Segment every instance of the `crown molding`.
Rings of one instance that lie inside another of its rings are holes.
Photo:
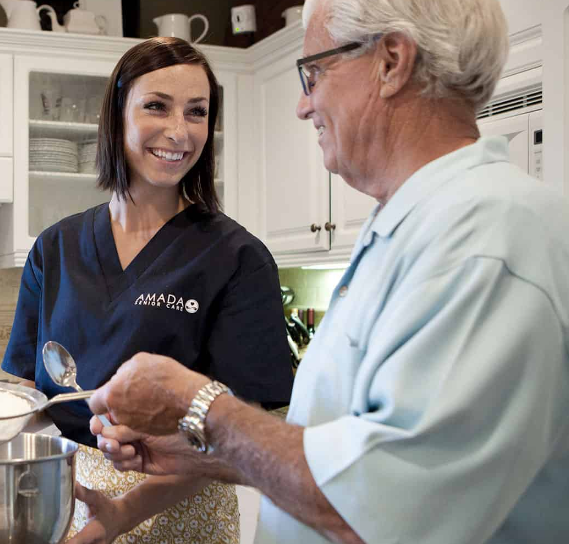
[[[506,65],[502,74],[502,78],[508,77],[541,67],[543,63],[543,46],[542,25],[535,26],[510,35],[510,49],[508,59]]]
[[[31,54],[48,54],[53,51],[59,56],[106,59],[116,60],[133,46],[145,40],[141,39],[66,33],[5,28],[0,28],[0,52]],[[229,68],[234,71],[250,71],[250,53],[245,49],[206,45],[197,46],[218,69]]]
[[[267,38],[247,49],[250,56],[249,60],[253,65],[253,69],[257,70],[269,64],[273,64],[277,60],[290,54],[298,50],[305,32],[301,21],[297,21],[279,30]]]
[[[105,58],[115,58],[121,55],[133,46],[142,41],[138,39],[67,33],[59,33],[48,31],[41,31],[5,28],[0,28],[0,51],[8,51],[12,53],[45,53],[49,51],[53,51],[66,56],[81,56]]]
[[[537,39],[541,40],[542,36],[542,28],[541,24],[534,26],[512,34],[509,36],[510,46],[514,47],[521,43]]]
[[[206,56],[213,66],[216,71],[221,70],[228,70],[239,73],[250,73],[254,70],[251,64],[251,56],[249,49],[228,47],[224,46],[202,45],[204,46],[196,45]]]

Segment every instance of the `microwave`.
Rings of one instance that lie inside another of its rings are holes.
[[[532,176],[542,181],[544,180],[543,149],[543,116],[541,107],[530,107],[477,120],[481,135],[486,136],[502,135],[508,139],[510,160]]]

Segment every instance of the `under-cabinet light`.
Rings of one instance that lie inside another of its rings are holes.
[[[344,262],[342,263],[326,263],[304,266],[302,266],[301,269],[308,270],[328,270],[345,269],[349,267],[350,263],[348,262]]]

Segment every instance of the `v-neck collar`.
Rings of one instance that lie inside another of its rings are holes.
[[[160,255],[192,222],[193,206],[188,207],[171,218],[147,243],[123,271],[112,231],[110,213],[107,203],[94,209],[93,227],[97,256],[105,281],[110,299],[114,300],[137,280]]]

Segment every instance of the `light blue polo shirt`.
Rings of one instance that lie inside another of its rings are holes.
[[[312,475],[325,496],[367,544],[563,544],[569,542],[569,360],[567,349],[569,318],[569,208],[563,199],[507,161],[507,144],[504,138],[482,138],[475,143],[429,163],[407,180],[382,210],[376,209],[362,229],[349,266],[333,294],[330,306],[297,373],[288,421],[304,426],[304,450]],[[256,543],[307,544],[326,542],[319,534],[293,519],[264,497]]]

